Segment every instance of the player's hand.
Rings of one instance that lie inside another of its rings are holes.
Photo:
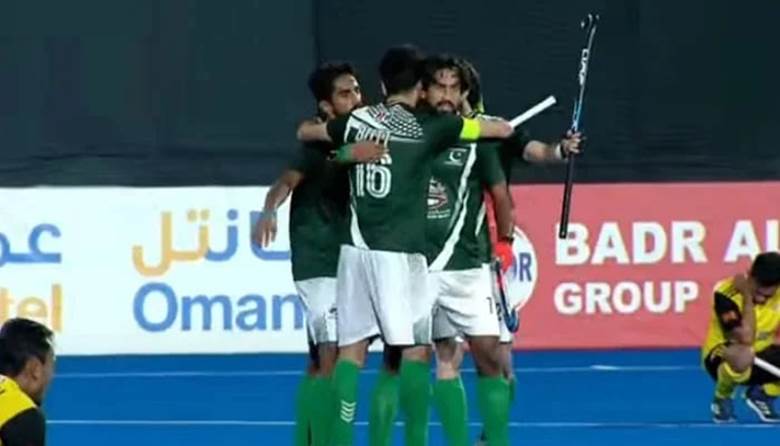
[[[371,163],[380,161],[382,157],[388,153],[388,149],[384,146],[371,141],[363,141],[352,145],[351,150],[351,158],[357,163]]]
[[[468,101],[469,90],[465,90],[461,95],[461,115],[468,117],[472,116],[474,110],[472,109],[470,104]]]
[[[514,262],[514,253],[512,247],[512,243],[508,240],[498,240],[494,246],[494,254],[496,258],[498,258],[501,264],[501,268],[502,272],[507,272]]]
[[[320,124],[324,122],[325,122],[319,115],[303,120],[300,125],[306,124],[313,125]]]
[[[256,222],[253,234],[253,238],[256,244],[262,247],[266,247],[275,240],[277,232],[277,220],[275,212],[268,212],[264,211],[262,217]]]
[[[324,122],[318,117],[316,117],[312,118],[306,119],[300,122],[298,127],[298,131],[301,131],[301,129],[305,129],[308,127],[321,124]]]
[[[501,119],[496,122],[499,126],[499,138],[508,138],[514,134],[515,130],[509,122],[503,119]]]
[[[300,141],[308,142],[315,141],[330,141],[330,138],[324,125],[324,122],[318,117],[317,117],[303,121],[299,125],[296,134],[296,138]]]
[[[569,130],[561,141],[561,148],[564,156],[575,155],[581,153],[580,146],[584,138],[580,132],[573,132]]]

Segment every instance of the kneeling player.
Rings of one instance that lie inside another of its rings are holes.
[[[719,282],[716,286],[714,297],[714,310],[705,343],[702,349],[702,358],[706,369],[715,381],[715,396],[711,406],[714,421],[720,423],[735,422],[732,398],[736,386],[740,384],[748,386],[745,396],[749,407],[754,410],[764,422],[779,422],[780,418],[775,411],[773,405],[775,399],[780,393],[780,379],[760,368],[753,366],[754,358],[758,357],[780,367],[780,346],[774,343],[780,324],[780,252],[767,252],[757,256],[752,265],[748,276],[740,275]]]

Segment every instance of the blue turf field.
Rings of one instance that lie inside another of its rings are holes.
[[[157,445],[291,445],[294,393],[306,360],[303,355],[261,355],[80,358],[59,358],[58,373],[45,406],[49,422],[49,444],[54,446]],[[755,440],[776,441],[780,436],[780,428],[761,425],[740,399],[736,404],[741,423],[731,426],[714,426],[709,420],[708,406],[713,388],[706,374],[699,368],[697,350],[673,351],[567,352],[518,352],[514,358],[518,376],[518,398],[511,416],[512,445],[696,445],[747,444]],[[366,444],[367,403],[379,358],[374,356],[362,378],[356,432],[357,446]],[[431,446],[443,445],[442,432],[434,413],[431,429]],[[464,378],[470,400],[474,401],[475,375],[469,362]],[[471,409],[472,433],[478,432],[478,413]],[[401,425],[396,426],[396,445],[401,445]]]

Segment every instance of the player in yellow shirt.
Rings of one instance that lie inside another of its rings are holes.
[[[12,319],[5,322],[0,329],[0,446],[43,446],[45,442],[45,419],[39,408],[52,377],[54,366],[54,356],[52,344],[53,333],[43,325],[27,319]]]
[[[780,395],[780,379],[760,368],[753,366],[754,358],[758,357],[780,367],[780,345],[775,344],[780,326],[780,252],[765,252],[756,257],[747,276],[742,274],[723,280],[716,285],[714,296],[714,308],[707,336],[702,349],[702,360],[706,369],[715,381],[715,396],[711,406],[714,421],[720,423],[735,422],[732,398],[735,388],[739,385],[748,386],[745,396],[747,404],[765,422],[778,423],[780,419],[773,406],[775,398]]]

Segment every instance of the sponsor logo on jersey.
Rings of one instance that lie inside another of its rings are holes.
[[[432,219],[449,218],[452,212],[449,205],[449,198],[447,192],[446,186],[436,179],[432,178],[429,183],[429,188],[427,201],[428,207],[428,213],[427,218]]]

